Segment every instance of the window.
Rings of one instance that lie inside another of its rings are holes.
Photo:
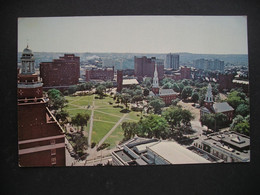
[[[54,165],[56,164],[56,157],[52,157],[51,160],[51,164]]]
[[[53,145],[55,144],[55,140],[50,140],[50,144]]]
[[[56,155],[56,149],[51,149],[51,155]]]

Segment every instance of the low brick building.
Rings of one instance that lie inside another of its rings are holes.
[[[89,81],[93,79],[95,80],[112,81],[114,78],[114,67],[110,68],[93,68],[90,70],[86,70],[86,81]]]

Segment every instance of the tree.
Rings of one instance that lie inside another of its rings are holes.
[[[136,128],[136,132],[138,136],[151,138],[153,137],[166,139],[167,138],[169,134],[169,130],[167,122],[164,118],[157,115],[152,115],[154,114],[150,115],[144,119],[139,121]]]
[[[179,126],[180,126],[180,125],[182,118],[182,111],[180,107],[178,106],[175,106],[171,107],[164,111],[162,115],[163,115],[163,116],[166,120],[170,126],[172,131],[175,128],[173,127]]]
[[[238,105],[238,106],[236,110],[236,114],[239,115],[243,116],[244,117],[248,115],[249,115],[250,111],[249,105],[245,104],[242,104]]]
[[[98,85],[96,89],[96,93],[99,95],[100,99],[102,99],[104,95],[104,90],[105,92],[106,88],[104,85]]]
[[[201,124],[206,126],[211,129],[214,129],[216,132],[219,128],[223,128],[223,127],[227,126],[228,121],[228,117],[225,114],[221,113],[218,113],[214,114],[204,114],[201,118]]]
[[[193,118],[194,120],[194,117],[190,111],[185,109],[183,110],[182,110],[181,114],[182,120],[181,120],[183,124],[187,126],[190,122]]]
[[[81,114],[82,113],[77,113],[77,115],[73,117],[72,118],[71,122],[74,126],[75,125],[79,127],[80,125],[81,129],[81,133],[83,130],[84,126],[87,126],[87,123],[90,117],[89,114],[85,113]]]
[[[49,91],[48,89],[47,95],[48,93],[49,100],[48,104],[51,109],[56,110],[56,111],[60,109],[62,110],[65,106],[65,105],[67,102],[67,101],[64,97],[63,95],[59,90],[55,89],[50,89]]]
[[[75,144],[74,147],[75,152],[80,155],[82,155],[84,151],[84,149],[87,149],[88,141],[89,140],[85,137],[79,134],[75,134],[74,136],[73,134],[73,140]]]
[[[113,83],[110,81],[105,83],[105,87],[111,90],[112,86],[113,88]]]
[[[194,92],[191,97],[193,102],[195,103],[198,102],[199,98],[199,94],[196,92]]]
[[[177,99],[173,99],[171,104],[174,106],[178,106],[177,105],[180,100],[179,98],[175,98]]]
[[[161,111],[162,109],[165,105],[164,101],[160,98],[155,98],[157,99],[152,99],[154,100],[150,101],[149,105],[153,108],[155,114],[161,114]]]
[[[192,88],[189,86],[187,86],[185,87],[184,88],[182,91],[181,96],[183,99],[186,99],[192,95]]]
[[[164,84],[162,88],[165,89],[171,89],[172,88],[172,84],[169,82],[168,82]]]
[[[129,94],[125,93],[121,95],[121,103],[125,105],[126,109],[128,109],[128,103],[131,102],[131,96]]]
[[[214,129],[215,127],[215,119],[213,115],[214,114],[206,114],[202,115],[200,119],[202,127],[204,125],[211,129]]]
[[[77,90],[77,86],[75,85],[71,85],[73,86],[69,86],[68,90],[69,94],[72,94],[76,92]]]
[[[137,123],[135,122],[124,122],[122,123],[122,127],[124,134],[124,140],[127,140],[132,138],[132,136],[133,138],[135,134],[137,129]]]
[[[94,85],[90,82],[86,82],[85,85],[85,89],[87,90],[91,90],[93,86]]]
[[[188,86],[189,84],[189,80],[185,79],[183,79],[181,83],[185,86]]]
[[[134,95],[132,99],[132,102],[135,102],[133,103],[137,102],[138,104],[138,102],[143,100],[143,96],[141,95]]]
[[[148,96],[150,91],[148,88],[144,88],[143,93],[144,96]]]
[[[172,86],[172,89],[176,92],[180,92],[180,89],[179,84],[178,86],[175,82]]]
[[[58,122],[60,120],[62,121],[62,125],[63,124],[67,122],[67,118],[69,115],[67,111],[64,110],[58,111],[55,116]]]
[[[238,91],[232,90],[230,94],[229,94],[227,98],[227,102],[236,110],[239,105],[244,103],[246,102],[245,97],[246,97],[244,93]]]
[[[178,86],[180,94],[184,88],[185,87],[183,83],[179,83]]]
[[[234,131],[236,131],[243,134],[248,135],[250,134],[250,125],[249,121],[250,119],[249,115],[245,117],[240,116],[242,115],[237,115],[233,120],[230,126],[230,129]]]

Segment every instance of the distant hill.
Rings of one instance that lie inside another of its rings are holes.
[[[139,53],[76,53],[74,54],[80,57],[81,62],[87,61],[88,59],[95,58],[101,58],[105,66],[115,66],[115,69],[134,69],[134,56],[142,57],[143,56],[151,57],[155,57],[159,59],[165,59],[166,54]],[[180,65],[187,65],[191,64],[194,60],[203,58],[208,59],[218,59],[223,61],[227,64],[239,65],[248,66],[248,55],[244,54],[239,55],[237,54],[201,54],[183,53],[179,53],[180,57]],[[54,59],[56,59],[64,55],[64,53],[48,52],[34,52],[36,63],[37,68],[41,62],[50,62]],[[21,52],[18,52],[18,62],[20,62]]]

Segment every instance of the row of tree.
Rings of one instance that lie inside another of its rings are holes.
[[[233,88],[227,98],[227,102],[235,109],[235,117],[232,122],[230,126],[230,129],[246,135],[250,135],[250,107],[249,98],[245,95],[247,94],[243,93],[241,89],[238,89],[234,90]]]
[[[190,111],[183,109],[179,106],[171,106],[160,115],[152,114],[146,116],[138,122],[124,122],[122,123],[122,127],[124,134],[124,140],[127,140],[131,138],[135,135],[142,137],[152,138],[152,137],[165,139],[169,138],[173,138],[176,134],[176,132],[180,132],[181,127],[182,125],[187,126],[188,126],[190,121],[194,118]]]

